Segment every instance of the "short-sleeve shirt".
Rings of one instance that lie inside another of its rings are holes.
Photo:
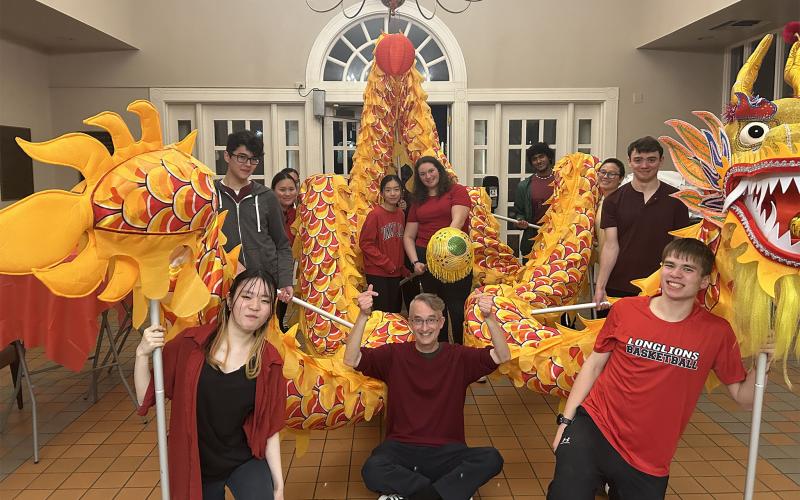
[[[619,251],[615,266],[609,277],[606,288],[637,294],[639,290],[629,282],[633,280],[647,277],[658,269],[664,247],[673,239],[669,232],[689,225],[688,209],[681,201],[670,196],[678,190],[662,181],[659,187],[645,204],[643,193],[635,190],[630,182],[625,184],[605,198],[602,208],[601,228],[617,227]]]
[[[387,387],[386,439],[426,446],[439,446],[449,443],[465,443],[464,428],[464,405],[467,387],[472,383],[494,371],[497,367],[490,354],[491,348],[472,348],[456,344],[442,343],[436,356],[426,356],[419,352],[413,342],[388,344],[377,348],[361,348],[361,360],[355,369],[366,375],[384,381]]]
[[[594,352],[612,354],[582,405],[609,442],[631,466],[647,474],[662,477],[669,474],[669,466],[680,438],[693,412],[709,373],[712,369],[724,385],[743,381],[746,377],[736,337],[727,321],[710,313],[697,304],[687,318],[679,322],[667,322],[657,317],[649,308],[651,297],[640,296],[622,299],[614,305],[595,343]]]
[[[419,247],[426,247],[429,240],[438,230],[449,226],[452,221],[452,206],[459,205],[471,208],[472,204],[465,186],[458,184],[453,184],[450,190],[438,196],[428,198],[422,204],[412,203],[409,211],[407,223],[415,222],[419,224],[415,244]],[[461,229],[468,234],[469,230],[469,217]]]

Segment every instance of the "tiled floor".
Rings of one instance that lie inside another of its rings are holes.
[[[100,401],[93,405],[83,399],[88,385],[88,373],[75,374],[59,369],[33,377],[39,412],[41,460],[37,465],[32,462],[30,406],[21,411],[14,407],[0,442],[0,499],[142,499],[159,497],[159,477],[154,422],[145,423],[133,412],[133,405],[114,372],[100,383]],[[555,428],[553,419],[558,400],[515,388],[505,380],[492,380],[489,384],[473,386],[465,408],[468,442],[472,445],[495,445],[506,459],[503,472],[481,489],[477,498],[541,499],[552,474],[554,457],[548,446]],[[718,391],[702,398],[677,451],[672,467],[668,499],[741,499],[744,482],[750,414],[739,410],[726,394]],[[313,434],[307,455],[295,457],[293,439],[283,440],[283,463],[287,476],[286,499],[317,499],[376,498],[360,482],[360,467],[380,438],[381,429],[377,418],[373,423]],[[780,370],[773,370],[766,397],[756,499],[800,499],[800,395],[785,388]],[[123,359],[126,373],[131,373],[135,338],[127,343]],[[0,390],[6,406],[10,380],[7,369],[0,371]],[[37,349],[27,354],[32,370],[48,364]],[[790,379],[800,384],[800,366],[790,366]]]

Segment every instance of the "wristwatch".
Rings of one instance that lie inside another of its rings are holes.
[[[558,414],[556,419],[557,425],[559,425],[564,424],[568,426],[573,423],[573,419],[566,418],[563,414]]]

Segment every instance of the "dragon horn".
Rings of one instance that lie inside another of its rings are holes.
[[[795,97],[800,97],[800,37],[796,33],[795,36],[799,40],[794,42],[786,61],[784,73],[784,79],[787,84],[791,86]]]
[[[773,34],[767,34],[761,41],[755,50],[750,56],[738,73],[737,78],[732,87],[731,94],[731,103],[735,105],[737,101],[736,93],[742,93],[748,96],[752,96],[752,89],[762,62],[772,42],[773,38]]]

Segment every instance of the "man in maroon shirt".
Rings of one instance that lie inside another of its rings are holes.
[[[532,172],[531,176],[519,183],[515,196],[514,209],[517,218],[516,227],[524,230],[520,242],[520,254],[525,263],[526,257],[532,251],[533,245],[532,239],[538,234],[538,230],[534,227],[545,214],[549,205],[545,203],[553,195],[553,168],[555,161],[555,152],[547,143],[542,142],[534,144],[526,150],[526,172]]]
[[[493,347],[475,348],[438,341],[438,334],[444,323],[444,302],[436,295],[424,293],[416,296],[410,306],[409,319],[415,339],[413,343],[388,344],[374,349],[360,346],[375,294],[371,286],[357,298],[360,313],[347,340],[344,362],[364,374],[383,381],[387,386],[386,440],[374,450],[361,470],[367,488],[382,494],[381,499],[396,499],[425,500],[429,499],[466,500],[502,469],[503,460],[497,449],[490,447],[470,448],[465,445],[463,409],[467,386],[494,371],[498,365],[510,359],[510,352],[503,333],[493,314],[494,305],[492,296],[485,295],[479,298],[479,307],[491,334]]]

